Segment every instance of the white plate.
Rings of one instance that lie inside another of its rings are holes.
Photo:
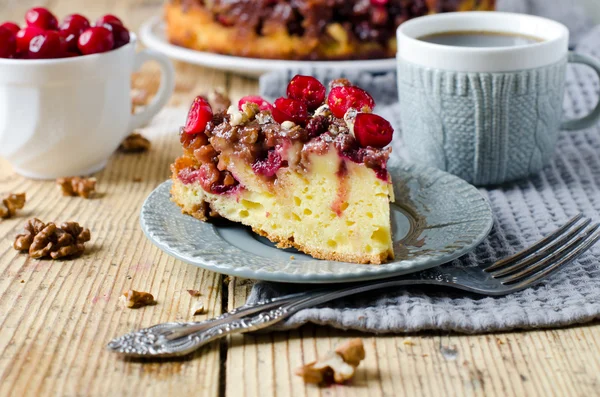
[[[180,208],[170,201],[170,181],[164,183],[151,193],[142,207],[140,218],[142,229],[151,242],[167,253],[185,262],[214,271],[236,276],[264,280],[298,283],[323,283],[346,282],[390,277],[422,270],[446,263],[470,251],[488,235],[493,223],[490,207],[477,189],[457,177],[436,169],[412,165],[389,170],[393,178],[396,203],[392,204],[392,223],[395,259],[383,265],[365,265],[316,259],[292,249],[278,249],[269,241],[256,235],[248,227],[226,221],[212,222],[203,222],[181,213]]]
[[[249,58],[232,56],[197,51],[171,44],[166,38],[164,22],[161,17],[157,16],[144,23],[140,31],[140,39],[147,47],[164,54],[172,58],[186,62],[203,66],[215,68],[255,77],[267,72],[294,69],[342,69],[346,71],[354,71],[385,72],[396,69],[396,59],[359,60],[341,61],[296,61]]]

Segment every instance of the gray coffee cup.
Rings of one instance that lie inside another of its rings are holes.
[[[600,104],[589,114],[581,119],[562,121],[562,106],[565,83],[565,70],[568,62],[585,64],[594,69],[600,77],[600,62],[591,57],[568,51],[569,30],[558,22],[530,15],[493,12],[466,12],[432,15],[414,19],[404,23],[398,28],[398,82],[403,138],[411,160],[439,168],[454,174],[476,185],[491,185],[520,179],[537,173],[552,159],[559,129],[572,130],[587,128],[600,119]],[[465,39],[477,40],[478,35],[491,36],[481,41],[498,40],[497,46],[475,47],[464,43]],[[433,43],[440,40],[457,44],[453,45]],[[461,36],[455,39],[452,34]]]

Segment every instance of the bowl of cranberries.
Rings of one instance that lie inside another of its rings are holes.
[[[136,36],[127,29],[120,18],[106,14],[94,22],[79,14],[70,14],[60,20],[46,8],[36,7],[27,11],[23,23],[5,22],[0,24],[0,127],[0,155],[8,160],[16,171],[24,176],[41,179],[49,179],[63,176],[88,174],[100,170],[125,136],[148,121],[166,104],[174,88],[174,69],[168,58],[150,50],[136,51]],[[131,76],[145,61],[156,61],[161,69],[161,84],[157,94],[143,111],[132,114],[131,93]]]

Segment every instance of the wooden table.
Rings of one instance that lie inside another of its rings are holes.
[[[134,329],[166,321],[187,320],[194,300],[185,289],[199,289],[207,307],[211,317],[242,304],[251,288],[251,281],[232,279],[187,265],[164,254],[148,242],[139,227],[138,213],[143,199],[169,175],[168,166],[180,151],[177,136],[177,121],[172,126],[172,133],[153,139],[151,152],[139,155],[115,154],[105,170],[97,174],[100,198],[92,200],[62,197],[53,182],[30,181],[15,174],[5,161],[0,161],[0,192],[28,192],[28,205],[14,218],[0,223],[0,396],[42,395],[93,396],[155,395],[160,396],[430,396],[463,395],[515,396],[600,396],[600,323],[563,329],[467,336],[438,332],[393,336],[360,335],[322,327],[308,326],[295,331],[256,336],[233,337],[207,347],[185,359],[165,362],[125,361],[106,351],[105,344],[112,338]],[[34,216],[47,221],[76,220],[93,231],[86,255],[76,260],[60,262],[32,260],[12,249],[11,243],[27,219]],[[144,20],[161,12],[161,0],[0,0],[0,19],[19,19],[34,3],[49,6],[60,16],[79,11],[93,18],[108,12],[122,16],[129,27],[136,30]],[[351,385],[320,388],[305,384],[293,373],[295,368],[325,353],[342,340],[358,335],[364,338],[367,356]],[[169,106],[186,106],[196,94],[221,86],[235,98],[257,91],[257,81],[185,64],[177,64],[177,90]],[[156,306],[136,310],[122,309],[117,300],[122,291],[130,288],[152,292],[159,302]],[[158,69],[148,66],[134,78],[134,86],[151,91],[157,89]]]

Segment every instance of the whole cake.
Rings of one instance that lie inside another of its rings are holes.
[[[196,50],[246,57],[261,58],[310,60],[325,59],[370,59],[394,57],[396,52],[395,32],[399,24],[411,18],[438,12],[480,10],[494,10],[495,0],[169,0],[164,8],[167,25],[167,37],[171,43]]]
[[[328,95],[324,86],[313,77],[298,75],[288,84],[287,97],[277,99],[272,105],[261,97],[251,96],[242,98],[236,106],[231,106],[227,98],[215,94],[212,98],[196,97],[180,136],[184,152],[172,165],[172,198],[184,212],[204,221],[219,216],[251,227],[255,232],[268,238],[282,247],[294,247],[317,258],[362,263],[380,264],[393,256],[390,220],[390,201],[394,200],[391,179],[386,168],[391,149],[388,145],[392,141],[393,129],[389,122],[371,112],[376,104],[368,93],[343,79],[332,81]]]

